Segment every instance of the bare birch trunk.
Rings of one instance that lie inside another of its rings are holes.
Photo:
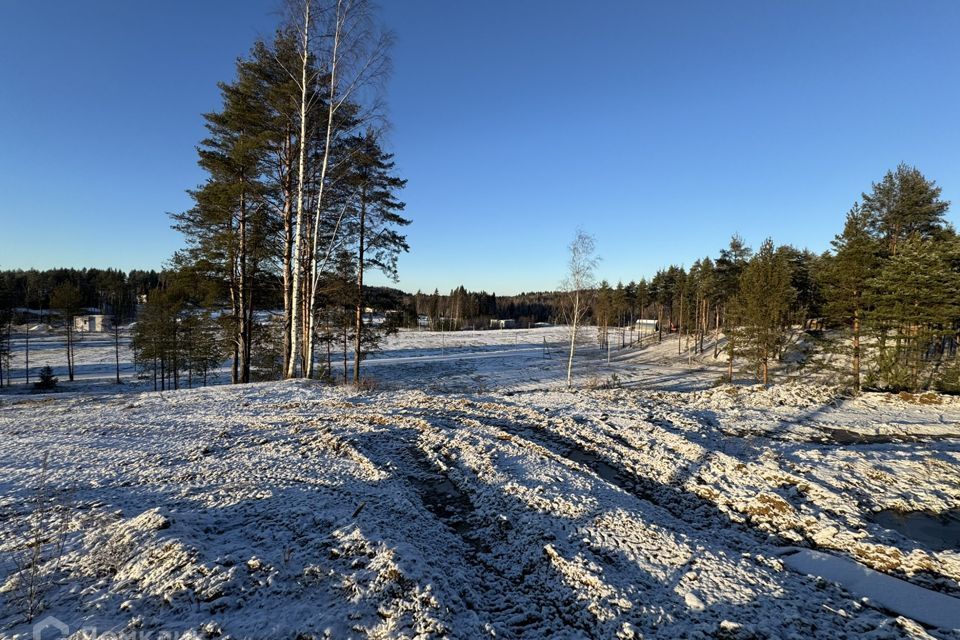
[[[573,325],[571,333],[571,337],[567,370],[567,387],[572,386],[572,371],[577,333],[579,320],[580,306],[580,294],[579,290],[575,293],[573,315]]]
[[[290,355],[285,374],[289,379],[297,375],[297,361],[299,354],[298,333],[300,285],[301,279],[300,247],[302,242],[302,231],[304,192],[305,162],[307,139],[307,97],[308,93],[307,74],[309,58],[310,8],[311,0],[304,0],[305,9],[302,36],[300,123],[298,181],[295,230],[293,236],[292,281],[290,298],[292,302],[290,318],[291,333],[290,340]]]
[[[311,272],[308,307],[308,333],[304,340],[304,346],[307,355],[305,376],[311,377],[313,373],[314,326],[315,320],[316,292],[319,283],[318,256],[319,233],[325,182],[328,169],[336,106],[335,100],[339,49],[345,17],[342,12],[342,0],[338,0],[336,8],[335,24],[331,57],[325,142],[319,182],[316,208],[315,225],[313,230]]]
[[[294,194],[292,182],[292,166],[284,176],[283,182],[284,200],[282,216],[283,220],[283,301],[284,306],[283,325],[283,351],[282,371],[285,376],[291,360],[291,336],[293,328],[291,321],[292,301],[292,255],[293,233],[293,206]],[[285,157],[289,160],[292,147],[292,135],[288,135],[285,142],[286,150]]]
[[[249,347],[248,305],[247,254],[247,209],[244,178],[241,174],[241,191],[240,195],[238,228],[239,236],[238,259],[237,294],[238,306],[235,320],[238,324],[235,329],[239,346],[240,363],[239,372],[239,382],[244,383],[249,382],[249,363],[248,359]]]

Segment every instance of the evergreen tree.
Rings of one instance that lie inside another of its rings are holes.
[[[236,82],[220,84],[223,107],[221,111],[205,114],[206,126],[210,135],[200,143],[198,164],[210,175],[206,183],[190,193],[196,205],[187,212],[174,215],[175,227],[185,235],[188,247],[176,256],[175,263],[218,285],[222,291],[221,297],[229,300],[231,312],[227,326],[233,346],[232,382],[250,382],[250,375],[256,284],[269,253],[272,230],[265,202],[265,188],[261,181],[270,134],[263,126],[272,118],[263,98],[258,75],[249,62],[238,61]]]
[[[182,301],[173,291],[160,287],[149,293],[131,337],[131,345],[134,355],[134,360],[142,374],[152,375],[154,391],[179,388],[179,374],[182,364],[178,347],[179,320],[184,306]]]
[[[955,338],[960,317],[960,275],[954,267],[957,256],[956,242],[936,242],[917,234],[900,242],[897,253],[887,260],[871,283],[875,303],[869,319],[878,332],[878,362],[877,377],[889,387],[919,391],[932,383],[943,360],[947,345]]]
[[[801,250],[789,245],[784,245],[777,248],[790,267],[791,279],[791,285],[797,294],[791,309],[792,321],[806,327],[810,318],[818,317],[822,311],[823,301],[823,294],[821,288],[821,281],[815,276],[818,270],[820,257],[808,250]]]
[[[54,389],[58,383],[58,379],[54,374],[52,367],[48,365],[46,365],[39,370],[39,381],[34,383],[34,389],[45,391]]]
[[[864,319],[871,305],[870,294],[870,281],[880,264],[881,244],[870,234],[870,219],[859,203],[855,203],[847,215],[843,232],[832,241],[834,253],[823,273],[826,298],[825,310],[829,319],[844,326],[850,332],[850,346],[852,386],[856,394],[861,390],[862,335]]]
[[[291,358],[293,269],[294,217],[298,194],[298,175],[301,145],[301,121],[300,106],[303,95],[297,77],[291,74],[292,70],[305,71],[308,78],[318,75],[313,55],[301,56],[301,43],[294,29],[278,30],[271,47],[263,42],[256,42],[246,65],[249,71],[256,79],[264,109],[262,127],[266,158],[263,167],[264,198],[280,236],[275,251],[279,265],[284,315],[281,322],[282,376],[286,372]],[[304,124],[319,121],[325,105],[324,101],[316,98],[307,102]],[[313,167],[305,167],[305,176]]]
[[[709,330],[712,319],[717,335],[719,331],[719,308],[717,304],[718,288],[715,265],[709,257],[705,257],[699,263],[695,278],[696,294],[698,302],[697,310],[699,319],[697,326],[699,337],[697,348],[699,352],[703,352],[705,335]]]
[[[80,290],[71,282],[65,282],[53,290],[50,296],[50,308],[55,309],[59,312],[66,332],[66,346],[68,378],[73,383],[75,375],[75,329],[74,325],[75,317],[80,313],[82,301]]]
[[[351,213],[350,222],[347,226],[348,236],[356,240],[356,289],[354,369],[353,376],[355,384],[360,382],[360,362],[365,353],[363,343],[365,334],[363,321],[364,299],[364,274],[367,269],[374,268],[396,280],[398,254],[410,250],[405,236],[396,229],[410,224],[410,220],[401,216],[406,205],[395,197],[407,182],[393,174],[395,166],[391,154],[384,152],[377,136],[371,129],[366,134],[349,140],[347,145],[352,151],[352,160],[343,172],[340,183],[348,192],[348,206]],[[461,315],[461,305],[466,292],[463,288],[457,316]]]
[[[755,368],[757,378],[765,384],[769,384],[769,362],[777,353],[785,337],[785,327],[790,307],[796,294],[790,283],[791,276],[789,266],[782,254],[776,251],[771,240],[767,239],[743,271],[740,280],[736,306],[739,326],[740,349]]]
[[[739,291],[741,275],[752,255],[752,250],[746,245],[741,237],[736,234],[732,236],[728,247],[721,250],[715,264],[717,301],[720,311],[720,323],[727,328],[728,339],[732,338],[737,323],[728,312]],[[732,357],[735,350],[731,344],[729,350],[730,360],[730,371],[732,376]],[[715,345],[714,357],[719,356],[719,339]]]
[[[941,190],[934,181],[926,179],[918,169],[900,163],[895,171],[889,171],[879,183],[874,183],[871,192],[862,194],[862,210],[868,218],[872,233],[881,240],[890,255],[896,255],[901,244],[912,236],[928,239],[939,237],[946,227],[944,216],[949,207],[949,202],[940,199]]]
[[[613,302],[612,297],[613,291],[606,280],[602,280],[593,298],[591,307],[593,318],[597,328],[597,333],[598,343],[601,348],[606,348],[608,343],[608,329],[613,309]]]

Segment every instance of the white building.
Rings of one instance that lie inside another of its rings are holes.
[[[77,332],[104,332],[112,330],[112,324],[110,316],[101,314],[89,314],[87,315],[79,315],[74,318],[74,327]]]
[[[635,322],[636,329],[642,333],[652,333],[658,331],[659,327],[658,321],[654,319],[637,319]]]

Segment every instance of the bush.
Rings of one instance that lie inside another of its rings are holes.
[[[54,376],[52,367],[48,365],[41,368],[39,372],[39,381],[34,383],[34,388],[38,390],[51,390],[55,388],[58,382],[58,378]]]

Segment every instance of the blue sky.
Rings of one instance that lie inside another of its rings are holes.
[[[602,277],[625,281],[651,275],[658,267],[716,254],[734,231],[756,247],[766,236],[822,252],[842,226],[843,214],[864,189],[901,161],[916,165],[943,187],[944,198],[960,202],[960,2],[938,2],[578,2],[383,1],[382,19],[398,35],[388,96],[392,126],[389,140],[402,176],[406,178],[411,252],[400,260],[401,288],[446,291],[458,285],[502,293],[556,288],[564,273],[565,246],[579,225],[596,236]],[[155,3],[97,0],[48,4],[0,0],[0,268],[67,266],[159,267],[182,243],[165,214],[190,207],[185,191],[203,180],[193,149],[204,133],[200,114],[218,106],[217,81],[232,78],[234,58],[245,54],[256,37],[270,37],[277,21],[276,1],[182,0]]]

